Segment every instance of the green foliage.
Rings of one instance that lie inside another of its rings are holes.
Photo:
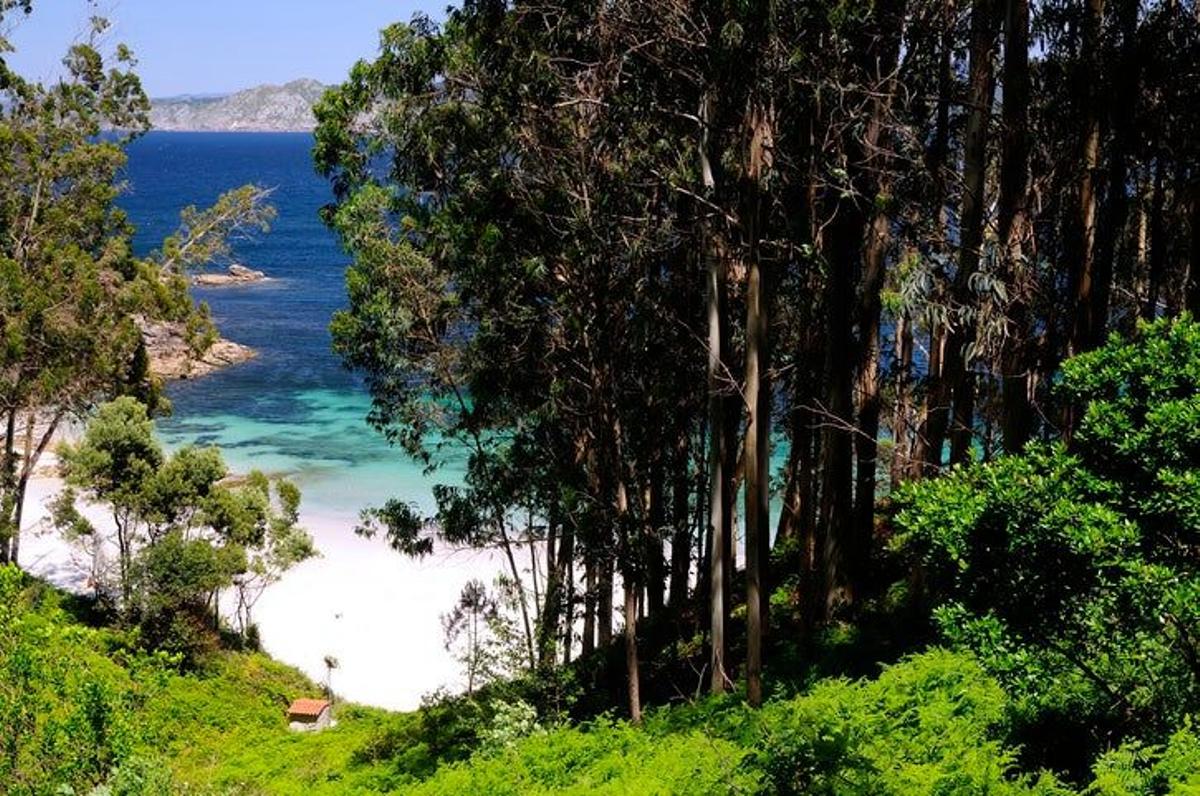
[[[441,759],[461,759],[462,728],[476,723],[469,705],[450,699],[417,713],[401,714],[354,706],[340,707],[336,727],[320,733],[293,733],[287,728],[286,707],[295,698],[320,693],[319,687],[295,670],[259,654],[218,652],[196,670],[180,671],[174,657],[138,653],[136,638],[125,632],[81,626],[66,609],[79,603],[25,576],[12,566],[0,567],[0,706],[4,723],[0,738],[0,790],[13,796],[40,796],[52,793],[104,796],[163,796],[182,793],[370,794],[388,792],[433,772]]]
[[[1016,698],[1022,718],[1033,727],[1071,726],[1082,737],[1072,754],[1100,745],[1111,730],[1158,741],[1200,707],[1200,574],[1195,507],[1200,506],[1200,414],[1200,327],[1187,317],[1142,325],[1134,341],[1111,340],[1105,347],[1066,363],[1061,389],[1081,415],[1071,445],[1032,445],[1023,454],[954,470],[945,477],[910,487],[896,497],[894,545],[917,566],[945,638],[971,649]]]
[[[250,629],[250,610],[261,591],[294,564],[316,554],[310,537],[298,524],[299,491],[293,484],[254,472],[239,483],[227,483],[228,472],[216,448],[185,447],[169,456],[161,449],[145,407],[129,396],[101,405],[79,443],[60,450],[68,488],[52,506],[52,518],[68,538],[83,545],[93,558],[92,577],[98,595],[112,602],[125,620],[139,625],[143,641],[154,648],[182,653],[189,662],[213,648],[216,596],[223,588],[238,588],[238,629],[245,634]],[[107,508],[112,522],[103,526],[88,522],[75,507],[75,490]],[[107,556],[116,553],[115,571],[104,565]]]
[[[477,755],[470,762],[443,767],[430,779],[403,792],[414,794],[708,794],[724,792],[746,792],[754,777],[737,768],[747,751],[727,740],[708,737],[698,730],[660,735],[610,720],[602,719],[577,727],[536,734],[491,753]]]
[[[64,60],[65,76],[48,85],[26,81],[0,60],[0,228],[6,231],[0,239],[0,400],[7,417],[32,425],[38,420],[52,424],[89,407],[99,397],[121,392],[140,338],[134,316],[184,318],[193,311],[182,280],[163,280],[153,265],[137,260],[132,253],[132,228],[114,202],[120,189],[119,174],[125,163],[124,143],[147,128],[149,103],[123,52],[107,63],[96,44],[104,23],[95,23],[90,37],[73,45]],[[19,457],[11,451],[0,464],[0,560],[10,556],[10,539],[15,541],[24,482],[43,447],[35,446]],[[101,130],[126,130],[121,136],[99,135]]]
[[[1171,736],[1168,742],[1163,746],[1146,745],[1140,742],[1131,742],[1103,756],[1095,767],[1095,779],[1088,793],[1097,796],[1194,796],[1200,792],[1200,740],[1194,732],[1190,722]]]
[[[223,194],[210,210],[185,209],[179,230],[165,240],[161,250],[145,258],[134,255],[133,227],[115,202],[124,188],[125,145],[149,128],[149,102],[134,71],[132,53],[120,44],[108,55],[100,47],[109,23],[94,16],[87,36],[69,47],[63,77],[47,84],[24,79],[0,59],[0,228],[6,232],[0,238],[0,402],[7,436],[18,430],[28,444],[9,439],[0,463],[0,561],[18,558],[20,521],[27,482],[59,426],[68,419],[86,416],[99,402],[121,395],[136,395],[156,413],[167,409],[142,336],[151,324],[178,325],[197,354],[217,338],[205,307],[192,302],[184,269],[228,254],[232,240],[266,228],[275,211],[265,202],[270,192],[251,185]],[[0,16],[16,8],[29,12],[30,4],[1,1]],[[0,35],[0,54],[10,47]]]
[[[212,206],[203,210],[190,206],[181,211],[179,229],[164,241],[161,250],[154,256],[164,270],[178,272],[229,257],[232,253],[231,242],[258,233],[268,232],[276,210],[267,202],[272,190],[254,185],[246,185],[222,194]]]
[[[1016,754],[1005,744],[1008,700],[1002,689],[970,658],[935,649],[886,669],[878,679],[869,681],[822,680],[805,695],[763,708],[761,738],[750,764],[762,773],[771,793],[808,794],[870,795],[1062,793],[1051,777],[1014,777]]]
[[[166,794],[474,794],[603,793],[624,794],[792,793],[853,795],[1074,794],[1047,774],[1020,774],[1010,735],[1011,700],[971,656],[936,649],[904,660],[869,680],[820,680],[808,692],[752,710],[730,695],[648,712],[641,728],[605,717],[572,726],[548,726],[516,698],[432,696],[419,711],[402,715],[346,704],[337,709],[337,726],[319,733],[294,733],[287,729],[285,710],[291,699],[317,692],[319,687],[295,671],[260,654],[220,653],[194,671],[179,671],[168,657],[137,655],[133,641],[118,631],[83,628],[64,609],[66,598],[8,568],[0,569],[0,704],[10,731],[0,735],[0,771],[8,794],[93,793],[97,796],[162,796]],[[1099,759],[1088,795],[1123,796],[1194,793],[1200,757],[1200,742],[1187,725],[1162,745],[1126,744]]]
[[[935,649],[886,669],[877,679],[854,682],[834,679],[819,682],[810,692],[751,711],[733,699],[712,699],[697,704],[650,712],[641,728],[603,718],[576,726],[531,731],[522,738],[484,746],[470,761],[444,767],[428,780],[403,792],[424,794],[513,793],[627,793],[646,794],[775,793],[860,795],[967,794],[1067,794],[1067,790],[1048,775],[1018,776],[1015,750],[1006,744],[1009,702],[1003,690],[969,657]],[[509,712],[497,711],[498,720],[509,721]]]
[[[480,734],[481,749],[485,751],[502,749],[514,746],[518,740],[542,731],[535,707],[522,700],[517,700],[510,702],[501,702],[495,705],[493,718],[489,727]]]
[[[102,783],[113,768],[123,765],[146,736],[133,712],[156,687],[153,661],[129,661],[129,668],[119,666],[97,651],[102,641],[102,634],[70,623],[61,609],[13,566],[0,567],[0,716],[4,722],[0,738],[0,779],[7,794],[19,796],[57,792],[83,792]],[[139,793],[126,787],[124,793]]]
[[[1190,547],[1200,543],[1200,390],[1200,325],[1187,314],[1177,320],[1165,319],[1140,326],[1136,337],[1126,341],[1114,336],[1105,347],[1064,362],[1061,389],[1068,401],[1084,410],[1071,444],[1091,472],[1120,485],[1119,505],[1145,529],[1144,552],[1152,560],[1176,558],[1179,545]]]

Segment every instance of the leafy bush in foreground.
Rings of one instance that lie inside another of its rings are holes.
[[[1081,776],[1099,752],[1125,737],[1160,743],[1200,708],[1200,326],[1187,318],[1144,324],[1132,342],[1113,338],[1106,346],[1065,363],[1061,390],[1080,417],[1071,444],[1033,445],[1022,455],[957,469],[944,477],[913,486],[898,495],[895,544],[916,565],[947,640],[971,649],[1015,699],[1026,727],[1021,738],[1045,760]]]
[[[878,679],[865,681],[825,680],[805,695],[769,704],[759,713],[727,699],[653,712],[642,729],[604,719],[575,727],[539,732],[506,747],[477,754],[470,761],[445,767],[427,782],[403,792],[419,794],[523,794],[556,793],[685,794],[742,793],[823,794],[842,796],[918,796],[922,794],[1053,794],[1067,793],[1049,775],[1034,779],[1014,776],[1015,751],[1004,745],[1008,704],[1004,691],[969,657],[935,649],[886,669]]]
[[[61,609],[51,605],[33,611],[36,601],[53,598],[54,594],[34,589],[17,568],[0,566],[0,723],[0,782],[5,793],[15,795],[83,792],[103,782],[111,770],[123,764],[143,740],[143,731],[135,715],[148,687],[153,687],[154,670],[140,661],[130,661],[129,669],[117,665],[96,650],[101,643],[100,632],[69,623]],[[151,682],[140,682],[132,673],[144,673]]]
[[[885,669],[878,679],[862,681],[824,680],[808,693],[788,701],[768,705],[762,712],[760,736],[752,761],[772,793],[852,796],[916,796],[920,794],[1046,794],[1062,792],[1052,778],[1014,778],[1015,753],[1005,745],[1008,701],[1002,689],[970,657],[934,649]]]
[[[1089,792],[1090,796],[1190,796],[1200,795],[1200,738],[1192,731],[1190,722],[1184,728],[1176,732],[1165,745],[1157,746],[1131,742],[1105,755],[1096,765],[1094,782]]]

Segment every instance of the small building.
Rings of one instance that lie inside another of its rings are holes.
[[[288,709],[289,729],[296,731],[313,731],[323,729],[331,725],[331,704],[328,700],[322,699],[301,698],[295,700]]]

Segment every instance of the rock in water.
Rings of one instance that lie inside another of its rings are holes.
[[[239,264],[233,264],[228,267],[226,274],[198,274],[193,279],[193,284],[201,286],[220,286],[236,284],[246,284],[264,281],[268,278],[265,273]]]
[[[235,342],[220,338],[205,352],[197,358],[188,343],[184,324],[167,322],[147,323],[141,325],[151,370],[155,375],[167,380],[195,378],[206,375],[216,370],[252,359],[257,355],[253,349]]]

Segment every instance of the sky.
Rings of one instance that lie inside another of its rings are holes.
[[[355,60],[376,54],[379,30],[392,22],[408,21],[417,11],[442,19],[447,0],[34,0],[32,16],[22,18],[19,13],[3,20],[3,29],[17,51],[6,57],[7,63],[28,78],[50,79],[58,74],[65,49],[87,30],[89,17],[99,14],[113,23],[105,41],[110,44],[125,43],[133,49],[145,90],[152,98],[182,94],[227,93],[265,83],[284,83],[297,78],[313,78],[325,83],[341,82]]]

